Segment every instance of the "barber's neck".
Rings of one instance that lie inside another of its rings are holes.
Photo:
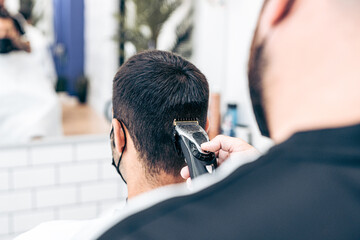
[[[293,52],[284,55],[283,61],[276,59],[273,69],[267,72],[265,82],[270,84],[266,85],[265,101],[270,129],[273,140],[277,143],[283,142],[296,132],[327,128],[336,128],[360,123],[360,69],[357,65],[360,61],[360,50],[359,45],[360,37],[347,28],[342,31],[331,30],[320,33],[312,38],[311,35],[307,36],[309,40],[300,39],[299,46],[293,46]],[[327,29],[332,29],[329,25]]]
[[[304,79],[298,79],[294,82],[303,82],[298,89],[292,89],[289,85],[289,91],[279,91],[277,95],[271,100],[267,101],[267,105],[270,131],[273,139],[276,143],[282,142],[296,132],[327,128],[333,128],[356,124],[360,124],[360,95],[358,91],[360,88],[360,73],[350,72],[344,71],[342,75],[336,71],[332,71],[331,66],[323,70],[324,76],[321,76],[320,70],[317,74],[309,75]]]

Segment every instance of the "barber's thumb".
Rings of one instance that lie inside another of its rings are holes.
[[[202,150],[208,151],[211,152],[215,152],[219,150],[219,144],[217,144],[217,143],[213,141],[209,141],[209,142],[202,143],[201,146]]]
[[[180,174],[183,179],[188,179],[190,178],[190,174],[188,166],[186,166],[182,168]]]

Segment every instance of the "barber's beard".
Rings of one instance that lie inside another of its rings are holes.
[[[248,75],[250,95],[255,116],[257,122],[261,133],[263,136],[270,137],[270,134],[266,117],[266,112],[264,98],[263,82],[264,74],[267,62],[264,52],[265,47],[266,43],[266,40],[262,41],[261,43],[256,45],[257,34],[255,34],[253,45],[252,45],[248,68]]]
[[[266,105],[264,97],[264,77],[268,63],[268,58],[265,52],[265,47],[267,42],[267,38],[263,38],[265,39],[259,43],[258,38],[259,26],[260,20],[253,39],[250,56],[248,68],[248,75],[250,94],[251,99],[254,112],[261,134],[265,136],[270,137],[270,133],[266,116]],[[296,1],[297,0],[288,0],[285,9],[282,14],[277,21],[279,22],[288,16],[292,9]],[[265,8],[269,0],[265,0],[261,14],[262,17]]]

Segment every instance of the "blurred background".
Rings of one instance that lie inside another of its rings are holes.
[[[243,138],[251,143],[261,151],[265,151],[273,144],[269,140],[260,136],[252,113],[247,84],[247,63],[251,40],[263,0],[109,0],[0,0],[10,14],[19,43],[10,48],[0,35],[0,230],[0,239],[10,239],[17,234],[27,230],[44,221],[59,219],[84,219],[99,216],[123,201],[126,195],[125,187],[111,165],[111,154],[108,136],[110,130],[112,82],[114,75],[121,64],[137,52],[148,49],[159,49],[175,52],[193,62],[208,78],[211,90],[210,109],[209,114],[211,125],[209,134],[211,138],[220,133]],[[0,30],[6,27],[5,21],[0,22]]]

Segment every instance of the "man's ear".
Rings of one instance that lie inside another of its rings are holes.
[[[112,122],[114,134],[115,147],[119,154],[122,153],[123,149],[125,146],[125,137],[124,133],[125,129],[122,129],[122,125],[120,123],[117,119],[113,118]]]
[[[207,118],[205,126],[205,131],[208,132],[210,125],[210,121],[208,117]]]
[[[296,0],[268,0],[263,10],[260,23],[260,27],[259,31],[261,36],[265,36],[271,29],[282,21],[289,13],[291,8],[295,1]]]

